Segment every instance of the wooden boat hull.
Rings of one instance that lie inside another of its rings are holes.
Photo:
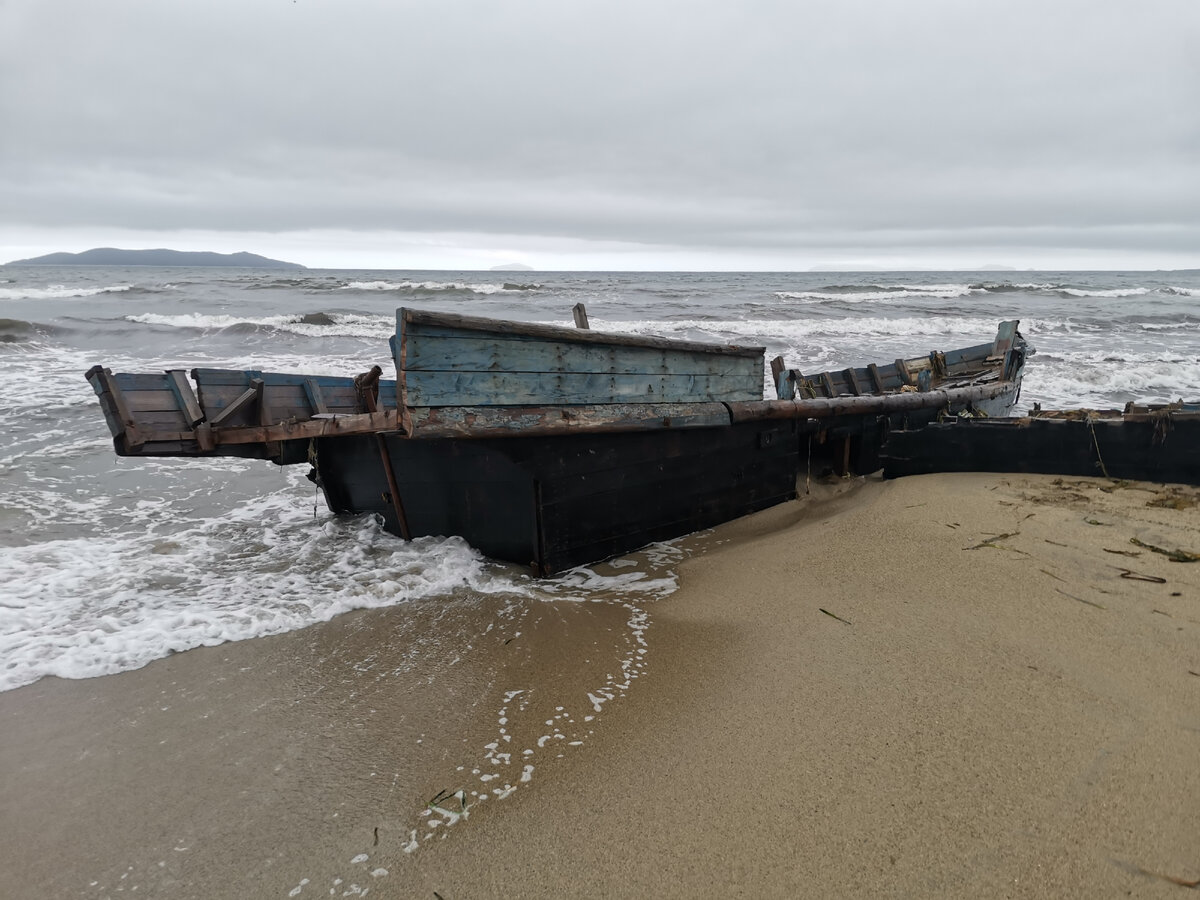
[[[712,526],[794,498],[801,459],[801,422],[769,421],[703,429],[542,437],[406,440],[401,434],[350,436],[315,440],[314,479],[322,487],[331,510],[348,513],[377,512],[390,532],[401,534],[400,522],[390,497],[380,447],[385,447],[410,535],[459,535],[490,557],[530,566],[543,576]]]
[[[763,400],[763,347],[708,344],[400,308],[390,344],[397,378],[386,382],[380,366],[354,377],[210,369],[138,374],[93,367],[86,376],[96,392],[119,454],[133,456],[237,456],[269,459],[281,465],[314,461],[313,476],[335,512],[381,514],[388,530],[401,536],[460,535],[488,556],[531,566],[546,575],[718,524],[791,498],[801,469],[864,473],[878,469],[878,450],[888,430],[963,411],[1007,412],[1016,401],[1027,347],[1014,321],[1002,322],[995,340],[965,348],[807,376],[777,360],[770,365],[778,397]]]

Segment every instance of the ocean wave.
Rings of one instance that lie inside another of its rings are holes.
[[[173,315],[154,313],[136,314],[123,317],[125,321],[146,325],[153,325],[207,332],[216,330],[234,333],[251,333],[264,330],[292,333],[307,336],[377,337],[386,340],[395,330],[394,316],[377,316],[360,314],[315,312],[311,313],[255,317],[193,313]]]
[[[442,293],[460,293],[484,295],[521,292],[539,290],[542,285],[506,282],[500,284],[486,283],[442,282],[426,281],[422,282],[377,280],[379,281],[353,281],[341,286],[342,290],[377,291],[403,293],[431,292]]]
[[[1055,289],[1059,296],[1066,298],[1082,298],[1115,299],[1143,296],[1153,293],[1154,289],[1144,287],[1105,289],[1066,287],[1059,287]]]
[[[135,286],[126,284],[98,287],[71,286],[57,285],[42,287],[0,287],[0,301],[7,300],[59,300],[80,299],[108,293],[122,293],[131,291]]]
[[[881,337],[981,335],[980,341],[995,333],[1000,320],[994,317],[964,316],[912,316],[895,318],[877,317],[854,317],[724,321],[700,318],[661,320],[598,320],[593,317],[591,324],[594,330],[724,342],[732,338],[745,339],[749,343],[757,343],[765,339],[800,339],[818,337],[852,337],[866,339]],[[568,324],[560,321],[552,324]]]
[[[907,300],[916,298],[933,299],[954,299],[981,292],[983,288],[967,284],[930,284],[926,285],[829,285],[816,290],[798,291],[778,291],[774,294],[781,299],[827,303],[831,302],[854,303]]]
[[[25,342],[55,335],[68,333],[69,329],[54,325],[32,322],[24,320],[0,317],[0,342],[7,343]]]
[[[172,652],[294,630],[355,609],[385,607],[455,592],[527,594],[527,581],[490,562],[458,538],[421,538],[405,543],[386,535],[373,517],[327,518],[323,525],[314,525],[312,505],[288,490],[270,494],[169,535],[144,531],[129,535],[48,541],[0,553],[0,576],[10,588],[0,606],[0,691],[50,676],[84,678],[133,669]]]
[[[1200,362],[1194,357],[1166,358],[1130,353],[1121,354],[1119,363],[1091,351],[1061,351],[1031,359],[1024,378],[1022,391],[1024,403],[1040,402],[1049,407],[1119,407],[1131,400],[1151,403],[1200,399]]]
[[[774,292],[780,300],[820,303],[863,303],[896,302],[914,299],[952,300],[970,296],[983,295],[1025,294],[1066,299],[1120,299],[1153,295],[1191,297],[1200,296],[1200,290],[1174,286],[1161,287],[1135,286],[1112,288],[1100,288],[1062,282],[990,282],[913,284],[832,284],[813,289]]]

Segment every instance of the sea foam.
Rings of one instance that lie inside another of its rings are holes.
[[[419,538],[407,544],[386,533],[374,517],[337,518],[326,512],[317,522],[297,472],[286,487],[167,532],[153,527],[129,533],[46,541],[31,546],[7,548],[0,556],[0,583],[7,585],[0,606],[0,691],[50,675],[75,679],[137,668],[170,652],[298,629],[351,610],[394,605],[458,591],[527,594],[529,580],[487,561],[460,538]]]

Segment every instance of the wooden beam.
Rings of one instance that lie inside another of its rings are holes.
[[[307,399],[314,415],[327,414],[329,410],[324,397],[321,386],[311,377],[306,377],[303,384]]]
[[[168,370],[167,374],[171,388],[177,399],[189,426],[194,428],[206,417],[187,378],[184,370]]]
[[[741,402],[727,403],[734,423],[769,419],[804,418],[820,419],[851,415],[896,413],[908,410],[934,408],[994,398],[1016,393],[1014,383],[1008,382],[958,388],[939,389],[926,392],[889,393],[883,395],[845,396],[832,399],[819,398],[810,400]]]
[[[851,391],[854,396],[862,396],[862,391],[853,368],[846,368],[843,373],[846,381]]]
[[[451,437],[472,439],[515,436],[556,435],[576,433],[607,433],[725,427],[731,422],[726,403],[713,402],[689,404],[617,404],[566,408],[559,406],[537,407],[419,407],[411,409],[410,434],[413,439]]]
[[[91,382],[96,393],[102,397],[107,396],[116,415],[117,422],[109,421],[110,430],[114,438],[121,439],[130,451],[136,451],[146,442],[140,434],[126,399],[110,369],[96,365],[86,373],[87,379]]]
[[[777,356],[771,360],[770,367],[772,382],[775,388],[777,398],[782,399],[791,399],[781,380],[781,376],[786,372],[786,365],[782,356]],[[794,397],[794,388],[792,394]]]
[[[402,538],[410,542],[412,538],[385,438],[383,434],[377,433],[375,437],[389,491],[388,498],[395,513]],[[363,401],[369,414],[378,413],[375,392],[381,370],[377,365],[369,372],[356,378],[356,384],[361,388]]]
[[[762,357],[766,347],[698,342],[639,335],[619,334],[525,322],[516,322],[413,309],[402,308],[397,311],[398,331],[406,332],[409,326],[414,326],[417,332],[424,326],[430,328],[447,328],[488,333],[500,339],[530,337],[568,341],[574,343],[589,343],[699,352],[725,355]]]
[[[262,392],[264,383],[262,379],[252,378],[250,382],[250,388],[235,399],[215,416],[209,420],[212,428],[219,428],[229,419],[246,409],[252,404],[257,403],[261,404]]]
[[[254,443],[384,432],[402,431],[400,413],[396,410],[387,409],[372,413],[363,413],[347,415],[326,415],[303,421],[279,423],[267,426],[228,426],[213,430],[214,442],[221,445]]]
[[[572,308],[574,323],[577,328],[586,330],[590,328],[585,306],[581,301]]]
[[[867,367],[874,389],[875,393],[884,393],[886,389],[882,378],[879,372],[878,367],[875,363],[870,363]]]

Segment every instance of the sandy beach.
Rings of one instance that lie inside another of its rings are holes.
[[[599,897],[856,896],[961,897],[1178,896],[1200,865],[1200,564],[1174,561],[1162,550],[1200,553],[1200,490],[1035,476],[961,475],[817,484],[814,495],[694,537],[674,594],[635,603],[519,603],[496,597],[360,612],[297,632],[176,654],[135,671],[76,682],[50,678],[0,695],[0,895],[84,897]]]

